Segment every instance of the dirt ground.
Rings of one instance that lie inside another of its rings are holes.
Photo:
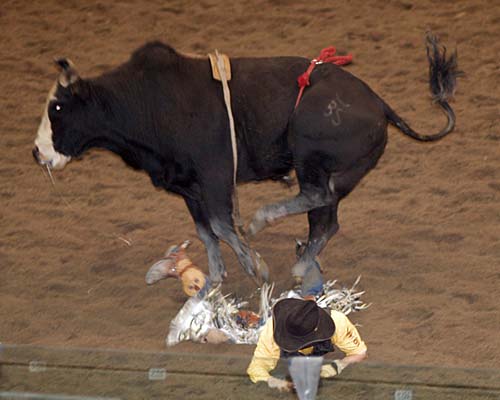
[[[365,81],[417,130],[432,133],[445,125],[445,117],[430,101],[424,43],[425,30],[432,29],[450,49],[458,48],[460,68],[464,71],[453,104],[457,117],[456,131],[437,144],[420,144],[391,127],[387,149],[378,165],[340,206],[340,230],[321,255],[327,278],[349,284],[362,274],[361,285],[373,307],[352,316],[369,348],[370,362],[492,368],[500,366],[500,303],[498,299],[500,274],[500,63],[500,9],[488,0],[417,1],[413,0],[357,0],[346,2],[264,0],[225,2],[220,0],[174,1],[3,1],[0,10],[0,341],[5,343],[163,351],[168,324],[185,300],[180,283],[166,280],[150,288],[143,283],[146,270],[171,245],[191,238],[190,257],[206,270],[206,256],[182,199],[153,188],[147,175],[128,169],[120,159],[107,152],[93,151],[54,175],[55,185],[33,160],[31,151],[46,95],[56,76],[52,58],[64,55],[74,61],[83,77],[96,75],[126,60],[132,51],[147,40],[160,39],[183,51],[204,54],[216,48],[234,56],[302,55],[312,59],[327,45],[335,45],[341,53],[352,52],[355,63],[345,68]],[[265,257],[279,291],[290,286],[290,268],[294,261],[294,239],[307,237],[306,216],[298,216],[282,221],[258,235],[253,246]],[[240,186],[241,212],[247,223],[259,206],[294,194],[298,188],[286,189],[276,182]],[[222,246],[229,274],[224,291],[247,297],[255,288],[243,273],[229,247]],[[250,354],[253,347],[231,345],[213,346],[182,344],[175,351],[219,352]]]

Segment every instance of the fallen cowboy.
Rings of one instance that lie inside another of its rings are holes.
[[[213,287],[209,278],[195,265],[191,261],[187,255],[186,250],[190,243],[186,241],[181,244],[170,247],[163,258],[152,266],[147,273],[145,279],[147,284],[151,285],[163,279],[174,278],[182,282],[184,292],[189,298],[170,324],[169,331],[166,341],[167,346],[171,346],[186,340],[202,343],[217,343],[228,342],[238,344],[257,344],[260,335],[272,314],[272,309],[279,300],[292,298],[303,299],[304,284],[299,288],[281,293],[277,298],[272,298],[274,285],[265,283],[258,290],[260,301],[259,311],[255,312],[246,309],[248,302],[240,300],[231,295],[222,293],[220,284]],[[322,284],[320,289],[316,289],[314,294],[310,290],[305,297],[315,300],[319,307],[332,310],[339,314],[346,315],[354,311],[364,310],[369,306],[360,299],[365,291],[355,291],[360,279],[359,277],[350,288],[337,288],[337,281],[328,281]]]
[[[269,318],[262,329],[253,357],[247,370],[250,379],[255,383],[263,381],[271,388],[283,391],[291,391],[293,387],[293,382],[273,376],[269,373],[275,369],[280,358],[293,360],[298,357],[321,357],[334,351],[334,345],[338,347],[346,356],[323,364],[317,371],[322,378],[332,378],[340,374],[348,365],[361,362],[366,358],[367,348],[357,329],[350,321],[347,316],[333,309],[325,309],[321,307],[313,300],[298,298],[286,298],[277,301],[272,310],[272,318]]]

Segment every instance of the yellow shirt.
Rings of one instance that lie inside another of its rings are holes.
[[[273,318],[269,318],[264,326],[260,336],[251,362],[247,370],[247,372],[252,382],[267,381],[270,376],[269,372],[273,370],[276,366],[280,357],[281,352],[273,337]],[[331,317],[335,325],[335,332],[331,339],[332,343],[338,347],[346,356],[364,353],[368,349],[362,340],[356,328],[344,314],[333,310],[331,313]],[[312,353],[313,346],[299,351],[306,355]]]

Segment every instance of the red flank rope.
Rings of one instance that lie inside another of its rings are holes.
[[[296,101],[295,108],[297,108],[303,93],[305,87],[310,85],[310,76],[316,65],[326,63],[332,63],[338,65],[344,65],[348,64],[352,62],[353,56],[350,54],[343,56],[335,56],[336,51],[335,47],[331,46],[322,50],[317,58],[312,60],[306,72],[299,76],[297,80],[300,90]]]

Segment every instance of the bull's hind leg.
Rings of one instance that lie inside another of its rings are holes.
[[[327,179],[322,179],[323,183],[321,184],[310,182],[302,183],[299,171],[297,171],[300,185],[300,191],[298,195],[293,198],[284,200],[279,202],[267,205],[258,210],[253,218],[248,230],[249,235],[254,235],[263,229],[267,225],[278,219],[285,217],[289,215],[298,214],[310,211],[317,208],[324,207],[331,204],[333,200],[332,194],[328,187]]]
[[[268,223],[278,218],[293,214],[308,212],[310,228],[309,240],[305,249],[293,270],[293,275],[302,278],[308,273],[303,282],[302,289],[305,293],[310,289],[317,290],[318,284],[321,288],[322,283],[321,272],[315,258],[327,243],[329,238],[338,230],[337,215],[337,209],[339,196],[335,193],[331,174],[319,165],[317,157],[310,157],[297,162],[296,172],[300,187],[300,192],[296,197],[263,207],[256,214],[249,228],[250,232],[254,234],[264,227]]]
[[[308,212],[309,232],[309,236],[307,244],[299,259],[292,269],[292,276],[302,278],[310,266],[314,264],[315,259],[327,244],[329,240],[339,229],[337,214],[339,197],[334,193],[334,199],[331,205],[315,209]]]
[[[309,237],[307,242],[298,254],[299,257],[297,262],[292,269],[292,273],[297,283],[300,283],[301,290],[303,295],[317,295],[323,292],[323,287],[324,283],[323,276],[319,262],[316,257],[326,245],[328,241],[338,230],[337,210],[338,206],[338,197],[334,196],[334,200],[332,205],[315,209],[308,212],[308,219],[310,228]]]
[[[307,245],[301,257],[291,270],[294,277],[302,278],[307,270],[326,245],[331,237],[338,231],[339,227],[337,214],[339,201],[347,196],[370,170],[374,168],[384,150],[386,143],[386,136],[382,135],[381,141],[376,145],[372,149],[368,154],[358,159],[349,169],[339,172],[331,174],[329,183],[329,187],[333,192],[332,196],[333,200],[330,206],[319,208],[312,210],[308,213],[309,231],[309,237]]]

